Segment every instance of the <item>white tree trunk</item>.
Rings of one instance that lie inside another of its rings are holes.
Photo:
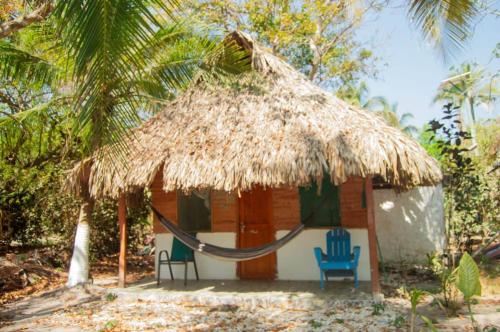
[[[89,201],[84,201],[80,208],[80,212],[74,244],[74,248],[69,271],[68,280],[66,284],[67,287],[72,287],[82,283],[87,283],[89,279],[89,246],[90,224],[92,216],[93,206],[93,202]]]

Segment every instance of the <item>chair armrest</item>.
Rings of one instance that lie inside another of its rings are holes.
[[[166,261],[169,262],[170,262],[170,258],[168,250],[164,249],[164,250],[159,251],[158,256],[158,261],[161,262],[165,261],[164,257],[162,260],[162,254],[165,254],[166,256]]]
[[[314,250],[315,257],[317,261],[318,265],[320,265],[323,260],[324,255],[321,248],[317,247],[315,247]]]
[[[361,248],[359,247],[361,246],[355,246],[353,247],[354,261],[354,265],[357,266],[359,261]]]

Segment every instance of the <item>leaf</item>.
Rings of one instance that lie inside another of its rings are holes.
[[[429,329],[433,332],[438,331],[432,322],[428,317],[421,315],[420,316],[420,317],[424,322]]]
[[[466,301],[469,301],[474,295],[481,296],[481,284],[479,278],[479,270],[476,264],[473,259],[468,253],[464,253],[460,261],[458,269],[458,274],[457,287],[462,293]]]

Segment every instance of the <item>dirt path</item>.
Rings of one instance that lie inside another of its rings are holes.
[[[45,327],[38,324],[37,320],[50,317],[59,312],[71,311],[80,307],[85,304],[101,301],[102,295],[106,290],[102,288],[94,286],[86,287],[81,286],[71,289],[67,289],[63,287],[43,293],[37,296],[27,297],[22,300],[5,305],[0,314],[0,331],[42,331],[46,330],[54,331],[54,326]],[[70,329],[60,329],[60,331],[72,331],[71,327]],[[76,330],[81,331],[80,327]]]
[[[240,302],[236,292],[233,298],[224,295],[224,304],[208,304],[185,297],[180,297],[166,301],[161,297],[148,297],[142,298],[133,292],[126,292],[113,287],[108,288],[100,286],[115,280],[98,280],[98,285],[92,285],[70,289],[61,288],[6,305],[0,312],[0,331],[10,332],[17,331],[57,331],[61,332],[84,331],[100,331],[104,332],[119,331],[271,331],[405,331],[408,326],[408,301],[391,297],[379,305],[365,301],[326,301],[320,306],[306,308],[296,305],[296,301],[251,304]],[[472,331],[468,317],[461,311],[458,317],[449,318],[444,316],[442,311],[428,304],[419,305],[419,311],[433,319],[438,331]],[[494,326],[500,332],[500,296],[481,298],[478,304],[473,307],[476,317],[482,327],[489,326],[492,332]],[[170,292],[160,288],[157,292]],[[426,327],[420,321],[420,328]]]

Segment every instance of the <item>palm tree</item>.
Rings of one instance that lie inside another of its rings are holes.
[[[491,105],[500,95],[496,75],[489,75],[475,64],[467,63],[463,63],[460,68],[452,70],[451,76],[442,82],[434,99],[434,103],[442,101],[449,102],[460,107],[460,123],[462,131],[470,130],[473,147],[476,145],[476,137],[477,107],[483,105]]]
[[[408,135],[413,136],[418,133],[418,129],[413,125],[409,124],[409,120],[413,119],[413,114],[407,112],[400,115],[398,113],[398,104],[397,102],[390,104],[388,100],[384,97],[378,96],[370,99],[371,101],[367,108],[371,110],[381,117],[390,125],[394,127],[399,129]]]
[[[406,4],[409,19],[422,34],[424,38],[433,44],[443,55],[446,59],[455,54],[455,52],[463,48],[464,44],[473,34],[474,24],[477,19],[485,10],[477,0],[407,0]]]
[[[70,90],[69,98],[74,118],[73,135],[82,145],[83,157],[91,155],[105,145],[111,146],[116,155],[116,162],[121,161],[120,154],[126,152],[126,146],[122,146],[120,138],[141,121],[144,115],[155,111],[159,103],[169,99],[185,87],[193,77],[203,75],[206,79],[222,73],[242,71],[246,64],[245,55],[229,46],[219,46],[208,33],[203,37],[190,32],[193,27],[174,22],[171,8],[160,0],[96,0],[83,2],[78,0],[57,1],[50,17],[44,23],[40,33],[41,42],[48,45],[45,54],[36,56],[10,42],[2,42],[3,49],[0,55],[0,73],[14,77],[34,77],[42,83],[64,82],[60,90]],[[87,282],[89,273],[89,226],[92,221],[93,199],[88,191],[80,193],[82,201],[67,286]],[[0,119],[3,126],[17,124],[16,119],[26,114],[21,113]],[[49,53],[56,61],[48,61],[43,57]],[[54,98],[58,97],[58,90],[54,89]]]

